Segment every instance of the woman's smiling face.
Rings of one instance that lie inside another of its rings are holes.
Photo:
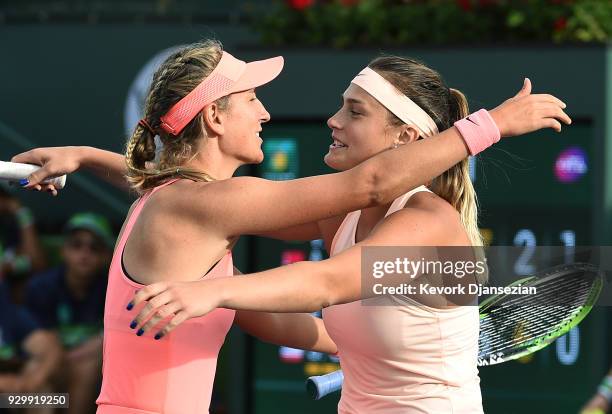
[[[325,155],[324,160],[327,165],[336,170],[346,170],[351,168],[382,151],[393,146],[394,142],[394,137],[398,136],[401,126],[392,126],[389,121],[389,111],[369,94],[360,87],[351,83],[342,96],[342,107],[326,122],[332,130],[332,137],[333,141],[329,148],[329,152]]]

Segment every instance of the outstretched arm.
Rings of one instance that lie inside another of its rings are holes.
[[[230,237],[242,234],[255,234],[268,233],[313,222],[371,206],[385,204],[405,192],[429,181],[466,157],[468,153],[465,143],[457,129],[453,127],[436,136],[406,145],[392,151],[386,151],[345,172],[282,182],[272,182],[251,177],[242,177],[205,184],[217,190],[204,193],[196,190],[192,198],[183,197],[183,205],[175,205],[195,222],[214,222],[221,237]],[[547,126],[560,131],[560,122],[571,123],[569,117],[563,112],[564,104],[552,95],[531,95],[531,84],[527,82],[518,94],[490,112],[499,127],[502,136],[521,135]],[[96,163],[103,158],[115,160],[117,156],[106,152],[93,157],[98,161],[90,163],[94,170],[107,163]],[[195,202],[199,193],[206,203]],[[110,170],[119,171],[117,160],[111,162],[116,168]],[[54,167],[54,173],[67,172]],[[218,220],[220,217],[231,217],[231,220]],[[33,180],[29,187],[37,185]],[[40,161],[46,162],[41,154]],[[23,160],[17,156],[13,160]]]
[[[363,162],[352,169],[338,173],[279,182],[250,177],[240,177],[203,184],[210,191],[201,193],[195,186],[194,198],[183,197],[173,208],[184,212],[185,216],[197,223],[214,223],[219,236],[230,237],[242,234],[257,234],[268,233],[344,214],[348,212],[388,203],[400,195],[429,181],[468,156],[466,145],[457,128],[453,127],[435,136],[407,144],[393,150],[383,152]],[[560,122],[572,122],[562,109],[565,105],[552,95],[530,95],[530,85],[527,81],[523,90],[491,112],[503,135],[516,135],[547,127],[560,130]],[[206,203],[195,202],[198,192]],[[232,219],[219,220],[220,216]]]
[[[368,238],[339,254],[321,262],[300,262],[274,269],[245,276],[184,283],[161,282],[143,288],[134,296],[133,307],[146,302],[135,319],[145,331],[154,327],[166,316],[172,314],[176,315],[160,332],[165,335],[186,319],[203,315],[218,307],[265,312],[312,312],[331,305],[354,301],[362,298],[361,279],[361,248],[365,246],[438,246],[441,240],[446,240],[449,226],[453,226],[432,212],[409,208],[405,208],[387,217],[372,233]]]
[[[61,147],[37,148],[17,155],[12,158],[12,162],[26,163],[43,166],[28,177],[29,183],[26,188],[42,189],[41,181],[48,177],[71,173],[83,168],[91,171],[99,177],[120,188],[128,190],[129,186],[125,178],[127,171],[124,155],[88,146],[68,146]],[[52,186],[45,186],[45,189],[51,189],[56,196],[57,192]]]
[[[467,156],[468,152],[455,127],[436,136],[409,144],[392,151],[386,151],[369,159],[351,170],[338,174],[272,184],[264,183],[260,186],[256,179],[245,178],[241,186],[238,182],[231,183],[236,187],[226,202],[214,203],[213,210],[216,214],[230,213],[232,209],[230,198],[235,202],[234,207],[239,211],[243,205],[250,205],[253,216],[235,211],[230,216],[244,218],[244,223],[240,219],[223,222],[229,234],[241,233],[262,235],[287,240],[306,240],[320,237],[320,232],[315,222],[370,206],[388,203],[400,195],[430,180]],[[523,88],[518,94],[490,112],[499,127],[502,136],[516,135],[547,127],[560,131],[562,122],[569,124],[572,120],[563,112],[564,104],[552,95],[531,95],[531,84],[527,79]],[[259,203],[265,199],[271,203]]]
[[[323,320],[307,313],[273,313],[242,310],[237,312],[235,322],[246,332],[262,341],[278,345],[333,354],[337,353],[337,347],[326,331]]]
[[[244,331],[262,341],[278,345],[288,346],[294,348],[303,349],[333,354],[337,353],[337,347],[329,336],[321,319],[305,313],[274,313],[247,311],[237,311],[235,321]],[[234,275],[242,275],[239,269],[234,266]]]

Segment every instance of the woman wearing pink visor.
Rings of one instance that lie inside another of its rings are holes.
[[[454,124],[466,140],[467,148],[463,148],[462,161],[436,176],[427,186],[405,189],[363,209],[287,231],[285,237],[323,238],[332,258],[319,262],[302,262],[243,277],[183,283],[158,283],[142,289],[128,306],[144,306],[135,319],[145,331],[170,336],[186,321],[220,308],[276,312],[302,312],[323,309],[325,327],[337,345],[345,378],[339,409],[340,413],[393,414],[397,413],[456,414],[483,413],[476,360],[479,326],[477,306],[437,305],[426,298],[420,303],[400,295],[376,297],[357,302],[364,294],[362,287],[362,246],[482,246],[477,224],[476,196],[468,174],[467,154],[476,154],[491,143],[480,138],[497,136],[497,126],[484,109],[468,116],[466,100],[460,92],[448,89],[435,71],[413,60],[389,56],[376,59],[357,75],[343,95],[344,105],[328,122],[335,143],[324,159],[329,166],[347,173],[386,158],[388,168],[381,182],[401,182],[411,176],[402,172],[418,166],[425,169],[426,161],[408,160],[420,147],[444,136]],[[571,122],[561,109],[564,105],[551,96],[540,96],[541,102],[550,102],[547,125],[559,130],[562,122]],[[514,99],[518,102],[529,97],[531,84],[526,80],[523,90]],[[447,148],[441,143],[433,151],[439,153]],[[334,187],[333,192],[342,193],[343,187]],[[161,321],[168,313],[176,316]]]
[[[141,285],[163,281],[163,286],[174,286],[157,297],[166,301],[183,291],[183,282],[200,280],[215,283],[233,279],[230,250],[239,234],[264,234],[278,237],[315,238],[322,234],[329,242],[346,213],[363,208],[388,206],[395,198],[438,176],[468,155],[468,147],[475,153],[499,139],[496,122],[503,136],[522,134],[548,125],[553,117],[566,119],[556,98],[524,94],[508,101],[488,114],[479,114],[460,126],[423,140],[397,145],[396,150],[381,152],[359,164],[350,146],[359,144],[337,136],[327,161],[344,172],[290,181],[273,182],[251,177],[231,177],[239,165],[262,162],[260,129],[270,117],[251,89],[240,91],[243,86],[256,87],[277,76],[282,64],[279,59],[244,65],[212,43],[187,47],[169,58],[156,73],[147,101],[145,115],[127,145],[126,154],[129,182],[142,194],[128,214],[111,265],[106,309],[104,381],[99,401],[99,413],[199,413],[207,409],[218,350],[233,319],[249,330],[279,342],[331,352],[336,350],[321,325],[304,315],[272,315],[217,309],[201,317],[191,318],[170,334],[145,333],[124,308]],[[93,148],[37,149],[15,157],[13,161],[42,164],[41,173],[31,176],[28,187],[38,188],[41,176],[71,172],[83,166],[117,177],[124,169],[122,157]],[[280,290],[289,292],[290,297],[277,299],[279,308],[292,306],[284,302],[294,295],[294,269],[291,265],[288,282],[276,281],[278,286],[258,286],[251,291],[261,295],[262,306],[270,306],[270,297]],[[406,140],[410,136],[397,127],[364,129],[372,141]],[[310,296],[313,290],[295,300],[301,310],[320,308],[329,291],[329,282],[317,287],[321,295]],[[193,302],[187,310],[179,312],[167,307],[157,315],[166,321],[178,317],[193,316],[203,308]],[[155,160],[154,136],[158,134],[163,144],[159,160]],[[541,105],[546,111],[533,113],[533,104]],[[274,329],[294,328],[274,336]],[[256,81],[243,84],[243,76]],[[347,104],[340,112],[349,115]],[[202,301],[211,304],[206,293]],[[276,322],[264,329],[269,320]],[[251,75],[251,66],[259,69]],[[153,291],[145,287],[146,296]],[[141,311],[139,303],[133,311]]]

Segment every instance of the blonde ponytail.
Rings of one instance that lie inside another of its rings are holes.
[[[177,136],[169,135],[160,128],[160,118],[177,102],[189,93],[211,73],[220,60],[223,52],[221,43],[212,39],[202,42],[190,45],[181,49],[166,59],[155,74],[146,100],[144,121],[139,122],[126,144],[125,155],[128,172],[126,177],[132,188],[141,194],[173,178],[185,178],[196,181],[211,181],[215,179],[205,172],[186,167],[184,165],[196,156],[199,140],[207,138],[201,113],[197,115]],[[156,150],[155,139],[156,133],[163,145],[158,162],[154,163]],[[226,110],[229,104],[229,96],[219,98],[216,102],[220,110]]]
[[[473,246],[483,246],[483,240],[478,227],[478,205],[476,193],[469,175],[469,159],[466,158],[442,174],[433,181],[431,190],[449,202],[459,213],[462,223]],[[469,109],[467,101],[463,93],[458,90],[451,88],[450,122],[453,123],[458,120],[462,119],[469,115]]]
[[[374,59],[368,66],[377,72],[418,105],[433,119],[440,131],[448,129],[457,121],[466,117],[469,113],[467,101],[463,93],[455,89],[448,88],[444,83],[439,73],[416,60],[398,56],[385,55]],[[473,246],[480,246],[484,243],[478,228],[478,207],[476,193],[469,176],[469,159],[466,158],[433,180],[431,190],[451,204],[459,213],[464,227]],[[399,125],[404,123],[391,113],[391,123]]]
[[[454,122],[466,117],[469,113],[467,101],[464,95],[460,91],[446,87],[439,73],[419,61],[405,57],[385,55],[374,59],[368,66],[377,72],[413,101],[429,115],[435,122],[440,132],[453,126]],[[430,189],[453,206],[460,215],[460,219],[472,246],[477,260],[484,258],[483,240],[478,227],[478,206],[476,193],[469,176],[469,159],[466,158],[433,180]],[[400,125],[404,123],[390,112],[390,122],[394,125]],[[478,277],[480,283],[484,283],[489,275],[485,274]]]

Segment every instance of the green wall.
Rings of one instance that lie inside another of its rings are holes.
[[[382,50],[350,50],[286,49],[270,50],[255,46],[256,37],[242,26],[114,25],[42,25],[0,26],[0,157],[5,160],[28,145],[49,145],[88,144],[120,152],[125,140],[123,113],[127,91],[140,68],[157,52],[169,47],[213,36],[223,40],[227,49],[243,59],[257,59],[280,54],[286,57],[285,70],[278,79],[260,90],[260,96],[275,120],[325,119],[337,109],[341,94],[352,77]],[[566,101],[571,117],[591,119],[596,148],[605,149],[606,136],[612,140],[612,129],[606,117],[612,97],[610,68],[612,61],[610,47],[562,47],[534,46],[529,48],[509,47],[499,48],[405,49],[384,51],[418,58],[442,72],[449,86],[462,90],[470,100],[472,108],[493,107],[517,91],[525,75],[531,78],[536,92],[552,92]],[[91,181],[71,180],[62,197],[69,200],[70,207],[51,203],[40,203],[40,195],[28,198],[37,203],[48,219],[61,220],[79,206],[83,208],[102,209],[119,221],[130,199],[106,186],[91,188]],[[600,241],[612,241],[612,222],[600,210],[592,228]],[[597,184],[592,203],[612,209],[612,192],[601,179]],[[611,151],[599,151],[597,163],[601,178],[612,176],[606,158]]]
[[[338,108],[341,95],[351,78],[382,50],[374,50],[266,49],[255,45],[256,37],[243,27],[217,26],[138,25],[46,25],[0,26],[0,159],[6,160],[16,153],[33,146],[74,145],[90,145],[121,152],[125,137],[123,114],[127,91],[139,70],[157,52],[169,47],[213,36],[222,40],[229,51],[243,59],[257,59],[281,54],[286,58],[285,70],[278,79],[260,90],[259,95],[274,119],[284,126],[294,121],[309,120],[322,122]],[[609,147],[612,136],[612,52],[610,47],[536,47],[403,49],[383,51],[418,58],[443,73],[449,86],[462,90],[468,97],[473,109],[493,107],[517,91],[525,76],[531,77],[536,92],[551,92],[566,101],[570,115],[589,124],[589,137],[594,147],[594,183],[590,194],[580,194],[589,208],[592,243],[609,244],[612,240],[612,152]],[[119,226],[133,198],[84,174],[69,177],[68,186],[56,201],[43,194],[20,194],[34,209],[39,221],[56,227],[75,211],[92,210],[107,214]],[[226,362],[218,375],[228,389],[239,389],[244,385],[244,338],[238,333],[233,333],[224,356]],[[236,255],[239,266],[247,268],[253,264],[248,256],[249,240],[244,240]],[[229,392],[232,412],[242,412],[246,403],[243,395]],[[322,132],[321,140],[329,139],[327,132]]]

